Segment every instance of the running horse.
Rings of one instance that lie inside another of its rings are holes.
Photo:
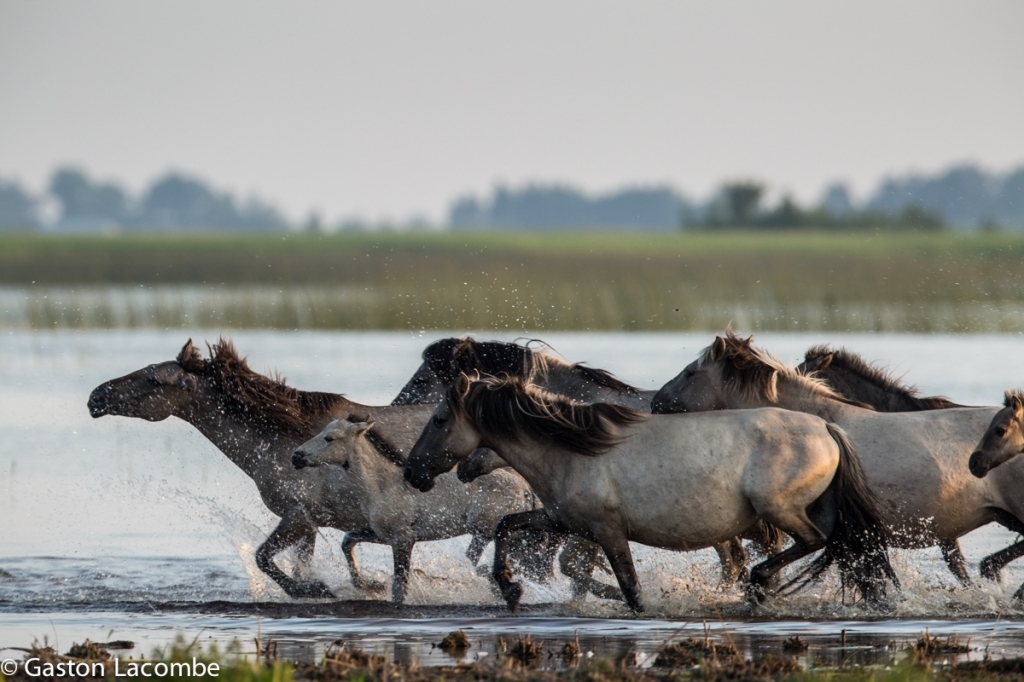
[[[981,480],[970,475],[969,462],[979,438],[1001,409],[994,407],[971,407],[882,414],[836,393],[819,380],[800,374],[731,332],[721,336],[656,395],[652,406],[656,413],[693,412],[754,408],[772,406],[814,414],[843,427],[860,454],[870,488],[879,499],[882,516],[892,532],[893,547],[922,548],[954,541],[962,535],[994,521],[1017,533],[1024,533],[1024,459],[1006,463]],[[1008,562],[1024,553],[1024,545],[1011,547],[982,561],[983,576],[993,579]]]
[[[333,598],[331,590],[320,580],[298,579],[284,573],[273,558],[288,547],[296,547],[300,576],[306,573],[314,551],[318,526],[348,530],[341,547],[355,588],[374,592],[384,587],[362,576],[353,550],[362,541],[380,543],[359,506],[350,503],[352,492],[349,481],[330,469],[294,469],[291,460],[293,450],[322,430],[329,422],[353,414],[367,415],[376,422],[375,430],[407,453],[434,408],[428,405],[374,407],[358,404],[339,394],[303,391],[288,386],[283,379],[266,377],[252,370],[230,341],[222,339],[210,349],[210,358],[203,358],[201,351],[189,339],[175,360],[153,364],[98,386],[89,396],[88,407],[93,418],[112,415],[158,421],[174,416],[192,425],[253,480],[266,507],[281,520],[255,554],[258,567],[293,598]]]
[[[909,412],[966,407],[955,403],[943,396],[920,396],[917,387],[904,385],[890,373],[865,360],[859,355],[843,348],[835,349],[825,345],[811,347],[805,354],[804,361],[797,366],[797,371],[823,381],[828,387],[845,398],[869,405],[879,412]],[[967,563],[957,539],[939,539],[937,543],[948,568],[963,586],[970,585]]]
[[[645,391],[621,381],[608,371],[581,363],[568,363],[543,349],[551,347],[538,340],[532,340],[525,345],[496,341],[482,341],[467,337],[436,340],[424,349],[420,366],[391,404],[438,403],[461,374],[480,377],[513,376],[581,403],[610,403],[649,413],[654,391]],[[570,538],[570,544],[561,557],[562,571],[571,577],[577,591],[585,584],[594,592],[606,598],[617,597],[589,578],[598,548]],[[723,584],[733,584],[743,576],[748,558],[740,537],[713,546],[721,562]],[[458,464],[459,479],[468,482],[508,465],[489,448],[481,448]],[[745,532],[744,537],[754,541],[768,557],[781,551],[784,536],[769,525],[759,522]],[[536,343],[541,349],[530,348]]]
[[[643,604],[629,542],[676,550],[693,550],[724,542],[762,519],[792,536],[795,544],[753,568],[747,592],[755,603],[765,599],[772,576],[791,563],[822,549],[805,578],[819,577],[833,562],[838,563],[845,583],[852,582],[865,598],[875,602],[885,597],[886,583],[898,584],[888,560],[884,531],[857,457],[841,430],[817,417],[779,409],[732,411],[713,414],[656,416],[608,403],[581,404],[512,377],[471,380],[463,374],[437,407],[407,459],[404,478],[425,493],[433,487],[435,478],[480,447],[492,448],[530,483],[545,507],[505,517],[496,529],[494,575],[510,608],[515,610],[522,593],[504,560],[509,532],[529,528],[584,537],[602,546],[630,609],[641,612]]]

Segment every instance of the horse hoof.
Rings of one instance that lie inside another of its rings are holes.
[[[502,594],[511,612],[515,612],[521,599],[523,593],[523,589],[521,585],[513,582],[501,587]]]
[[[762,586],[752,583],[747,583],[745,590],[746,594],[746,600],[751,607],[755,607],[763,604],[766,600],[768,595]]]
[[[325,583],[316,580],[299,583],[289,591],[289,595],[293,598],[318,599],[337,599],[334,594]]]
[[[597,597],[602,599],[620,601],[625,601],[625,598],[621,590],[617,587],[605,584],[595,580],[591,580],[589,587],[589,591]]]
[[[1001,569],[992,561],[985,559],[980,563],[980,572],[982,577],[989,580],[998,581],[1000,580]]]
[[[357,590],[375,593],[381,593],[386,591],[386,585],[379,581],[361,578],[352,580]]]

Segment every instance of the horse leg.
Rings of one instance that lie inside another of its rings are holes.
[[[998,581],[1002,568],[1012,561],[1024,555],[1024,541],[1018,541],[1010,546],[983,559],[980,566],[982,576],[987,579]],[[1024,591],[1024,586],[1013,595],[1018,598]]]
[[[741,576],[745,569],[747,559],[747,555],[739,538],[737,537],[726,542],[715,544],[714,549],[718,554],[721,565],[721,580],[723,585],[730,585],[736,582]]]
[[[748,601],[753,605],[763,603],[768,595],[776,592],[772,585],[779,572],[786,566],[824,547],[824,539],[810,543],[798,540],[790,547],[758,564],[752,569],[747,589]]]
[[[411,557],[415,541],[406,541],[398,543],[392,545],[394,568],[394,575],[392,589],[392,601],[399,604],[403,603],[407,593],[411,562]]]
[[[784,567],[826,546],[828,534],[807,515],[809,510],[831,532],[835,522],[835,514],[829,507],[834,505],[833,496],[827,490],[824,495],[813,502],[808,510],[798,504],[794,507],[768,507],[762,510],[762,518],[776,528],[785,530],[795,541],[793,545],[783,551],[768,558],[753,568],[747,588],[748,601],[753,605],[763,602],[768,595],[776,592],[777,576]]]
[[[466,555],[472,565],[476,567],[483,552],[486,546],[492,539],[486,534],[474,531],[472,535],[470,544],[466,551]]]
[[[305,577],[310,574],[311,564],[313,558],[317,536],[316,529],[314,531],[304,536],[296,543],[295,548],[297,563],[297,568],[296,572],[298,576]]]
[[[542,532],[529,530],[516,533],[515,537],[511,540],[509,548],[510,557],[514,565],[533,581],[547,583],[554,577],[553,564],[555,558],[561,545],[560,538]]]
[[[641,596],[641,587],[635,569],[628,540],[624,534],[617,529],[598,533],[596,538],[606,555],[627,604],[631,610],[638,613],[643,611]]]
[[[599,545],[578,536],[569,536],[559,557],[559,563],[562,573],[571,580],[572,588],[572,599],[577,602],[590,593],[601,599],[622,600],[623,596],[621,591],[617,587],[603,583],[592,578],[593,569],[601,563],[601,549]]]
[[[986,557],[980,562],[980,570],[982,577],[991,580],[999,581],[1001,571],[1006,565],[1024,554],[1024,541],[1014,543],[1014,544],[1000,551]],[[1020,535],[1024,535],[1024,523],[1008,512],[1001,510],[997,510],[997,523]],[[1018,590],[1014,597],[1019,597],[1023,590]]]
[[[967,562],[961,550],[958,539],[940,540],[938,544],[947,566],[963,587],[970,587],[970,579],[967,570]]]
[[[539,530],[551,533],[564,534],[567,530],[549,517],[543,508],[504,516],[498,523],[494,535],[495,548],[492,576],[497,584],[510,610],[515,612],[522,595],[522,586],[512,580],[512,574],[508,561],[511,537],[517,531],[528,529]]]
[[[256,550],[256,562],[261,571],[273,580],[292,598],[331,598],[335,597],[326,584],[318,580],[299,581],[288,576],[274,563],[274,557],[283,550],[294,545],[310,534],[316,532],[316,526],[312,525],[304,509],[299,508],[286,514],[265,542]]]
[[[356,545],[360,542],[369,542],[379,544],[386,544],[375,533],[372,528],[365,528],[358,531],[346,533],[342,542],[342,551],[347,563],[353,585],[360,590],[378,592],[385,590],[384,584],[374,580],[368,580],[362,576],[354,551]]]
[[[753,541],[758,546],[763,557],[767,558],[782,552],[785,536],[779,529],[759,518],[757,522],[739,537]],[[777,573],[769,579],[767,587],[769,593],[775,593],[781,586],[781,575]],[[749,578],[749,573],[739,578],[745,580]]]

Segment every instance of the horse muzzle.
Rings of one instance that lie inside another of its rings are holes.
[[[652,414],[671,414],[686,411],[680,403],[671,397],[663,397],[655,395],[651,403],[651,410]]]
[[[428,492],[434,487],[434,479],[428,476],[417,476],[415,472],[411,466],[408,465],[404,468],[403,475],[406,481],[412,486],[422,492]]]
[[[97,389],[90,394],[87,404],[91,417],[98,418],[109,414],[109,404],[104,391]]]
[[[984,478],[987,474],[989,470],[987,466],[982,461],[983,453],[980,451],[974,451],[969,459],[968,465],[969,469],[974,476],[978,478]]]
[[[292,455],[292,464],[295,469],[302,469],[307,467],[314,466],[307,460],[308,454],[301,450],[295,450]]]

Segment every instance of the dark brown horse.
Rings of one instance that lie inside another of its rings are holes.
[[[904,385],[890,373],[865,360],[859,355],[843,348],[833,349],[826,345],[817,345],[806,351],[804,360],[796,369],[805,375],[813,373],[835,391],[849,399],[868,404],[880,412],[907,412],[964,407],[942,396],[920,397],[917,387]]]
[[[811,348],[806,352],[804,360],[797,368],[800,373],[813,376],[823,381],[834,391],[845,398],[869,405],[879,412],[910,412],[964,407],[942,396],[921,397],[916,387],[904,385],[890,373],[865,360],[859,355],[842,348],[834,349],[826,345],[819,345]],[[970,584],[966,561],[957,539],[941,539],[938,544],[947,566],[960,583],[966,586]]]
[[[357,531],[346,534],[342,547],[355,586],[362,589],[377,587],[360,576],[353,550],[359,541],[379,542],[357,505],[339,505],[326,502],[348,494],[346,479],[329,468],[296,470],[291,463],[292,450],[321,431],[329,422],[356,413],[374,419],[376,431],[408,452],[432,411],[433,406],[377,407],[355,403],[338,394],[302,391],[253,371],[227,339],[214,345],[207,360],[189,340],[175,360],[154,364],[98,386],[89,397],[88,406],[93,417],[115,415],[158,421],[174,416],[193,425],[254,481],[265,505],[282,520],[256,552],[257,565],[293,598],[321,598],[334,596],[322,581],[296,579],[284,573],[274,562],[275,554],[296,545],[301,566],[311,559],[319,526]]]

